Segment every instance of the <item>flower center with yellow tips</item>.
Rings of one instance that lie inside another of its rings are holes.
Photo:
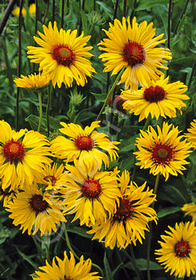
[[[72,64],[75,59],[75,56],[73,52],[68,46],[64,45],[61,44],[54,47],[52,51],[52,58],[57,61],[58,65],[69,66]]]
[[[25,152],[23,144],[19,141],[15,141],[12,139],[3,145],[3,152],[4,156],[8,161],[16,163],[20,161],[24,158]]]
[[[87,151],[92,150],[92,149],[94,146],[94,141],[90,138],[92,137],[86,136],[81,136],[77,138],[76,137],[75,142],[76,146],[81,150],[85,150]]]
[[[88,179],[90,180],[86,180],[83,184],[82,187],[82,191],[83,195],[89,198],[95,198],[99,197],[99,196],[102,191],[101,185],[100,184],[98,180],[92,179]]]
[[[133,210],[132,206],[129,200],[129,199],[124,198],[120,198],[120,204],[117,209],[116,213],[114,214],[113,219],[118,221],[118,222],[122,221],[126,221],[128,217],[129,218],[130,218],[132,214]]]
[[[153,87],[153,86],[148,87],[150,88],[145,89],[144,94],[144,99],[149,102],[151,103],[160,101],[164,99],[166,95],[166,93],[164,89],[162,87],[158,86]]]
[[[160,164],[163,163],[167,163],[171,161],[173,153],[171,148],[169,146],[162,144],[160,144],[155,147],[154,146],[153,152],[153,156],[152,154],[154,161],[155,159],[155,162]]]
[[[39,213],[44,211],[49,207],[48,203],[44,200],[42,195],[34,194],[36,195],[33,195],[29,201],[29,203],[31,207],[31,208],[34,212]]]
[[[56,179],[53,175],[47,175],[49,176],[45,176],[43,179],[48,182],[52,184],[53,186],[55,184],[57,180]]]
[[[182,240],[182,241],[177,242],[175,245],[175,250],[174,248],[177,257],[184,258],[188,256],[189,256],[190,250],[190,246],[188,242]]]
[[[145,59],[145,54],[144,49],[141,45],[136,42],[131,41],[127,43],[126,43],[123,49],[123,57],[125,62],[126,62],[132,67],[138,64],[143,64],[143,63]]]

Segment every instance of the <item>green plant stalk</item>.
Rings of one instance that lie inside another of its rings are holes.
[[[133,181],[135,176],[136,168],[136,163],[135,165],[136,161],[136,156],[134,156],[134,165],[131,178],[131,181]],[[151,120],[151,118],[149,114],[148,118],[147,118],[145,123],[142,129],[143,131],[146,130],[146,129],[148,126]],[[136,146],[135,144],[134,153],[136,150]]]
[[[46,112],[47,126],[47,135],[49,138],[50,130],[50,122],[49,117],[50,105],[51,93],[52,87],[52,83],[49,88],[47,101]]]
[[[140,280],[141,278],[140,277],[140,273],[138,268],[136,262],[135,254],[134,253],[132,244],[130,244],[130,247],[129,245],[131,254],[132,262],[135,270],[136,276],[137,274],[137,279]]]
[[[108,93],[105,101],[98,115],[96,120],[100,120],[99,119],[104,109],[107,104],[108,101],[114,90],[122,75],[124,71],[125,67],[126,66],[124,66],[119,73],[116,78],[113,85]]]
[[[178,28],[180,25],[180,23],[186,12],[189,1],[190,0],[187,0],[185,4],[184,8],[178,22],[176,25],[176,27],[174,33],[175,34],[177,34],[178,30]]]
[[[81,260],[80,259],[73,249],[70,242],[68,234],[66,229],[66,225],[65,228],[65,232],[64,230],[65,234],[65,237],[67,245],[67,246],[69,249],[73,254],[77,260]],[[100,273],[103,278],[103,270],[96,264],[92,263],[92,266],[99,270]]]
[[[38,90],[38,94],[39,106],[39,119],[38,130],[37,128],[38,132],[40,132],[42,120],[42,113],[43,115],[42,108],[42,99],[41,92],[42,91]]]
[[[13,93],[14,89],[13,82],[12,73],[8,57],[7,52],[8,54],[7,50],[6,39],[6,31],[5,34],[4,32],[5,36],[3,36],[2,43],[2,47],[4,55],[6,67],[7,67],[8,73],[7,72],[10,88],[10,93]]]
[[[150,227],[149,230],[150,230],[148,239],[147,244],[147,280],[151,280],[150,267],[150,252],[151,248],[152,234],[152,222],[149,227]],[[154,194],[157,194],[158,187],[160,175],[160,173],[158,173],[156,177],[154,189]],[[151,206],[154,209],[155,202],[153,202]]]

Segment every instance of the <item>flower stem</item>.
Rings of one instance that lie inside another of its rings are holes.
[[[52,85],[49,87],[48,96],[46,109],[46,113],[47,125],[47,135],[49,138],[50,130],[50,122],[49,118],[50,104]]]
[[[119,73],[116,78],[113,85],[108,93],[105,101],[98,115],[96,120],[100,120],[99,119],[104,109],[107,104],[108,100],[112,94],[114,90],[122,75],[124,71],[125,67],[126,66],[124,66]]]
[[[39,106],[39,114],[40,112],[39,116],[39,120],[38,129],[37,128],[38,132],[40,132],[42,120],[42,100],[41,91],[38,91]]]
[[[179,25],[180,25],[180,23],[186,12],[189,1],[190,0],[187,0],[185,4],[184,8],[180,17],[177,24],[176,23],[176,27],[174,33],[175,34],[177,34]]]
[[[65,226],[65,237],[67,245],[69,249],[73,254],[77,260],[81,260],[80,259],[73,249],[70,242],[69,237]],[[99,270],[100,273],[103,278],[103,270],[96,264],[92,263],[92,266]]]
[[[150,252],[151,248],[152,234],[152,223],[150,223],[149,230],[150,231],[149,234],[147,244],[147,280],[151,280],[150,267]],[[156,177],[154,189],[154,194],[157,194],[158,185],[159,183],[160,173],[158,173]],[[155,202],[153,202],[151,206],[154,210],[154,206]]]

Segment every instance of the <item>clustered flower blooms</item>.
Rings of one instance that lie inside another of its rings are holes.
[[[100,132],[100,121],[95,121],[83,128],[80,124],[60,122],[59,134],[50,141],[42,134],[33,130],[22,129],[17,132],[5,121],[0,120],[0,198],[14,225],[19,226],[23,233],[27,231],[28,235],[41,234],[50,234],[57,231],[57,226],[67,222],[66,215],[75,215],[72,221],[79,220],[80,224],[92,228],[87,232],[93,235],[92,239],[96,239],[100,242],[104,243],[105,247],[124,249],[130,244],[136,245],[138,241],[142,244],[146,231],[150,230],[149,223],[153,221],[157,224],[157,214],[153,207],[157,197],[145,182],[139,187],[136,182],[130,180],[130,174],[128,170],[124,170],[121,174],[117,167],[107,170],[118,157],[119,141],[111,141],[106,133]],[[139,121],[151,117],[157,120],[161,117],[175,118],[178,111],[182,114],[182,108],[186,106],[186,100],[190,99],[185,93],[188,87],[179,81],[171,83],[160,70],[169,69],[166,65],[172,57],[169,49],[158,46],[166,41],[161,34],[155,37],[155,29],[152,23],[148,24],[144,21],[138,24],[135,16],[132,21],[123,17],[121,22],[116,18],[108,30],[104,30],[106,37],[97,45],[102,52],[99,57],[104,63],[104,72],[112,71],[111,75],[119,75],[119,84],[124,84],[125,88],[120,95],[116,95],[108,100],[109,106],[122,111],[126,110],[139,117]],[[83,87],[95,72],[90,60],[92,47],[88,45],[91,36],[77,35],[77,30],[58,30],[56,22],[49,22],[48,27],[43,24],[43,33],[38,31],[39,37],[33,36],[38,46],[28,46],[27,54],[31,62],[39,64],[39,72],[15,79],[16,86],[27,89],[40,90],[51,82],[53,86],[62,87],[70,87],[75,84]],[[172,124],[165,122],[160,126],[148,126],[147,131],[141,130],[136,140],[136,146],[138,150],[134,152],[137,160],[136,164],[142,169],[150,169],[150,173],[156,176],[162,174],[167,181],[170,175],[177,176],[184,173],[192,147],[196,148],[196,119],[191,123],[191,127],[184,136],[179,129]],[[196,272],[195,256],[196,252],[194,237],[196,233],[195,222],[175,224],[175,229],[169,226],[170,231],[166,231],[167,235],[161,235],[164,242],[160,241],[161,249],[156,250],[157,259],[174,277],[184,277]],[[79,261],[76,265],[74,256],[70,251],[70,260],[64,251],[64,259],[54,257],[51,265],[46,260],[46,265],[39,267],[32,279],[51,279],[94,280],[102,278],[95,272],[91,272],[91,259],[84,261],[84,256],[80,257]],[[195,205],[186,203],[182,209],[195,220]]]

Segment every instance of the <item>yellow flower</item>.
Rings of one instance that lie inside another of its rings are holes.
[[[190,203],[184,204],[184,206],[180,209],[185,212],[185,216],[189,215],[191,216],[193,221],[196,222],[196,204],[192,202]]]
[[[108,246],[112,249],[116,246],[121,249],[126,247],[133,242],[135,246],[138,239],[141,244],[142,242],[142,238],[145,238],[145,231],[149,231],[148,223],[153,220],[156,222],[157,220],[157,216],[155,210],[149,206],[156,200],[155,196],[150,189],[144,190],[146,186],[146,182],[141,186],[139,188],[135,182],[131,182],[129,186],[130,178],[129,172],[126,169],[119,178],[119,186],[121,193],[120,202],[118,206],[117,204],[117,209],[111,217],[108,216],[105,222],[103,221],[92,226],[92,229],[87,233],[94,234],[93,239],[97,239],[101,242],[104,242],[106,247]]]
[[[170,271],[170,275],[174,275],[176,277],[183,278],[187,275],[189,277],[191,273],[195,274],[196,270],[196,245],[195,240],[196,232],[196,228],[194,224],[189,222],[185,223],[180,222],[182,223],[178,224],[176,222],[175,228],[168,226],[170,231],[164,231],[168,234],[160,237],[164,240],[159,242],[161,246],[161,249],[155,250],[155,254],[159,256],[155,259],[164,266],[166,272]]]
[[[36,12],[36,7],[35,3],[31,3],[33,4],[30,4],[29,9],[29,13],[31,14],[35,14]]]
[[[126,18],[122,17],[122,23],[117,19],[114,20],[114,24],[110,24],[109,31],[104,30],[108,38],[103,40],[98,44],[100,45],[99,49],[106,52],[99,56],[105,63],[104,71],[107,72],[112,71],[112,75],[116,75],[124,66],[126,68],[121,77],[120,83],[125,83],[126,86],[135,89],[138,87],[138,81],[142,86],[150,83],[151,79],[154,80],[163,73],[157,68],[166,69],[168,68],[162,64],[168,62],[171,58],[171,53],[169,49],[156,46],[163,43],[167,40],[165,39],[160,40],[164,34],[155,37],[155,28],[153,28],[153,23],[149,24],[145,21],[138,25],[134,16],[131,28],[130,17]]]
[[[136,145],[139,151],[134,152],[138,161],[136,164],[145,169],[150,168],[150,172],[154,175],[161,174],[165,177],[165,181],[169,178],[169,174],[176,176],[179,174],[177,173],[183,174],[181,171],[187,169],[183,166],[189,163],[185,160],[192,151],[190,150],[191,146],[186,140],[181,140],[183,136],[178,135],[180,132],[177,127],[176,127],[163,121],[162,132],[160,127],[157,126],[158,133],[154,130],[152,126],[149,126],[147,132],[141,130],[139,138],[136,139]]]
[[[15,78],[14,81],[15,82],[17,87],[25,88],[30,89],[37,89],[42,88],[49,84],[50,80],[50,76],[44,73],[40,73],[38,74],[34,73],[27,76],[21,75],[21,78]]]
[[[90,57],[93,55],[88,51],[92,49],[92,47],[86,45],[90,38],[90,36],[84,36],[83,32],[78,38],[77,36],[77,30],[72,31],[70,30],[65,31],[61,28],[59,32],[57,28],[57,24],[55,21],[53,27],[50,21],[48,27],[43,25],[44,34],[38,32],[41,39],[35,36],[34,35],[34,39],[40,47],[36,47],[30,46],[26,47],[29,49],[27,53],[32,62],[36,63],[40,63],[39,67],[39,71],[43,70],[45,73],[49,74],[52,81],[53,86],[57,85],[60,89],[62,83],[69,87],[71,86],[74,79],[78,85],[84,86],[87,81],[86,76],[91,77],[93,72],[95,71],[91,64],[90,60],[84,57]]]
[[[196,149],[196,119],[195,119],[191,122],[191,126],[188,130],[188,131],[189,132],[184,135],[186,136],[188,141],[192,144],[193,148]]]
[[[127,90],[121,92],[121,97],[127,100],[123,104],[123,108],[130,111],[128,112],[136,114],[134,115],[139,115],[139,122],[151,115],[151,118],[156,117],[157,120],[161,116],[166,118],[166,116],[171,117],[169,118],[176,117],[176,109],[180,110],[180,113],[182,113],[180,109],[187,106],[182,100],[186,100],[190,98],[183,93],[187,91],[187,86],[182,83],[183,82],[178,81],[173,83],[169,83],[169,76],[165,80],[163,75],[162,77],[154,81],[151,80],[149,84],[139,90],[131,91]]]
[[[25,185],[23,190],[16,193],[15,197],[12,202],[9,202],[6,206],[6,211],[11,212],[9,218],[13,219],[13,224],[16,226],[20,225],[20,229],[23,233],[27,230],[29,235],[33,234],[33,235],[39,231],[41,236],[44,234],[51,234],[52,231],[57,232],[57,225],[60,225],[61,222],[67,222],[59,207],[58,203],[53,196],[46,192],[43,193],[41,189],[40,190],[36,184],[31,185]]]
[[[109,156],[111,161],[116,159],[118,155],[117,153],[118,147],[116,146],[119,142],[109,140],[106,134],[95,131],[94,132],[95,128],[99,127],[99,120],[91,123],[90,127],[86,126],[84,129],[79,125],[73,123],[67,124],[63,122],[59,123],[64,127],[58,130],[65,135],[70,138],[67,138],[63,136],[58,136],[53,140],[51,142],[51,148],[56,157],[64,160],[67,162],[69,162],[79,158],[80,161],[85,161],[87,157],[91,157],[91,158],[96,160],[99,166],[104,162],[105,166],[109,166]]]
[[[48,190],[54,190],[64,185],[65,180],[67,177],[65,173],[64,172],[64,167],[62,163],[58,168],[57,164],[54,163],[53,165],[44,165],[39,171],[35,171],[34,174],[34,181],[46,187],[45,189]]]
[[[70,260],[68,257],[66,251],[64,253],[64,259],[62,260],[58,257],[54,257],[52,261],[52,262],[51,266],[46,259],[46,265],[44,266],[39,267],[39,271],[35,271],[36,275],[35,278],[33,275],[33,280],[67,280],[96,280],[101,279],[101,277],[96,275],[98,273],[96,272],[90,272],[92,263],[91,259],[87,259],[85,262],[83,256],[81,256],[79,262],[78,261],[77,265],[74,257],[72,253],[70,251]]]
[[[46,156],[50,155],[49,143],[44,135],[42,135],[38,132],[32,130],[22,129],[18,132],[11,129],[10,125],[6,122],[2,120],[0,123],[0,178],[3,178],[2,185],[3,190],[10,186],[11,190],[14,190],[16,186],[22,186],[25,181],[30,184],[33,182],[35,170],[40,170],[43,164],[43,163],[48,164],[52,161]]]
[[[75,161],[75,166],[70,165],[66,165],[66,169],[68,170],[67,177],[65,183],[65,187],[59,190],[63,195],[63,203],[66,207],[68,215],[75,213],[74,222],[76,219],[80,219],[80,225],[86,224],[88,226],[95,223],[96,221],[100,221],[104,220],[114,212],[116,208],[116,203],[121,195],[117,186],[117,180],[116,173],[111,171],[104,171],[100,172],[97,168],[97,163],[91,159],[90,160],[86,160],[84,164],[80,165],[78,161]]]
[[[13,15],[15,16],[19,16],[20,10],[21,9],[17,6],[12,12]],[[22,15],[25,16],[26,15],[26,11],[24,7],[22,9]]]

